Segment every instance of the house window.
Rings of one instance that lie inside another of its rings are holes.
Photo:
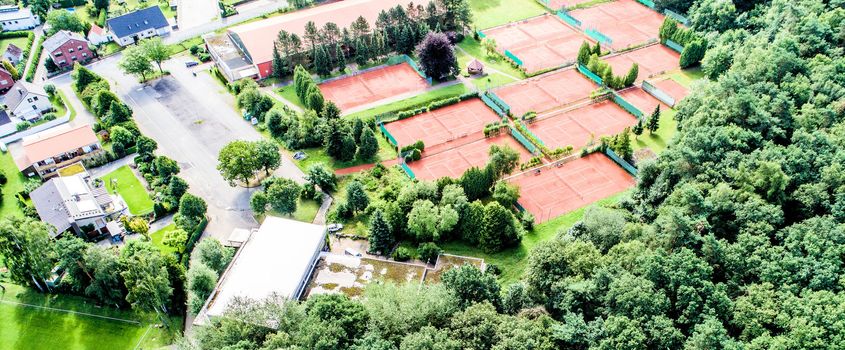
[[[77,58],[76,56],[72,56],[71,58],[74,62],[75,60],[76,62]]]
[[[38,97],[36,96],[35,96],[31,99],[34,101],[38,101]]]
[[[32,98],[28,98],[27,101],[28,103],[32,103],[33,101],[33,99]]]
[[[77,47],[78,50],[82,50],[82,46],[81,45]]]
[[[73,53],[74,51],[74,49],[73,48],[69,48],[68,51],[69,53]]]
[[[8,81],[4,79],[5,80],[0,80],[0,85],[4,85],[8,83]]]
[[[59,57],[63,55],[64,54],[60,51],[56,52],[54,54],[55,57]]]
[[[37,109],[36,105],[32,105],[32,109],[34,110],[38,110]]]
[[[88,56],[87,53],[83,53],[82,56],[83,57],[87,57]]]

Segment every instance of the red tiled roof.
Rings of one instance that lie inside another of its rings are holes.
[[[89,34],[92,33],[99,35],[102,35],[103,33],[103,28],[102,28],[95,24],[92,24],[90,29]]]
[[[74,127],[64,124],[30,136],[23,138],[23,153],[16,161],[20,170],[24,170],[34,163],[54,156],[86,146],[97,143],[98,140],[90,125],[85,124]]]
[[[319,29],[327,22],[333,22],[341,28],[347,27],[360,16],[364,16],[373,28],[379,12],[400,5],[406,7],[412,0],[346,0],[286,14],[260,21],[237,26],[229,29],[230,33],[238,37],[251,57],[254,64],[258,64],[271,61],[274,42],[278,34],[282,30],[302,36],[307,22],[313,21]],[[423,3],[419,1],[415,3]]]

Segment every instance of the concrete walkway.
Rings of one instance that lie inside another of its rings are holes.
[[[273,99],[289,107],[296,112],[300,113],[304,111],[302,108],[289,101],[285,99],[280,96],[274,91],[275,87],[263,87],[258,89]]]
[[[115,170],[119,168],[133,163],[134,158],[137,156],[137,153],[133,153],[125,156],[119,159],[95,168],[91,169],[86,169],[90,175],[94,178],[98,178],[108,174]]]

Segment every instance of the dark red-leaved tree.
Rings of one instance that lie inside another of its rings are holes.
[[[459,69],[457,60],[453,46],[446,35],[442,33],[431,32],[427,34],[421,43],[417,46],[416,51],[422,69],[426,75],[437,80],[443,80],[458,73]]]

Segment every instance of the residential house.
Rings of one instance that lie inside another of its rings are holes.
[[[6,94],[5,102],[10,115],[26,121],[31,121],[39,119],[43,114],[52,110],[53,108],[48,95],[42,86],[27,82],[24,80],[18,80]]]
[[[3,54],[3,59],[8,61],[12,63],[12,65],[17,65],[22,58],[23,53],[22,49],[12,43],[10,43],[7,47],[6,51]]]
[[[5,94],[15,85],[15,81],[10,72],[0,67],[0,95]]]
[[[15,161],[19,170],[28,176],[39,176],[46,179],[57,175],[57,170],[95,156],[103,151],[100,142],[89,125],[85,124],[72,127],[66,123],[47,130],[23,138],[20,154],[15,155]]]
[[[43,42],[43,47],[56,66],[60,69],[65,69],[73,66],[74,62],[85,62],[93,58],[94,54],[89,47],[89,42],[80,34],[64,30],[60,30],[52,36],[47,39]]]
[[[9,116],[5,110],[0,110],[0,137],[8,135],[16,132],[16,125]]]
[[[109,33],[104,29],[95,24],[92,24],[87,36],[89,42],[94,45],[100,45],[112,41],[112,37],[110,33]]]
[[[69,231],[85,238],[91,238],[99,236],[108,232],[107,226],[110,216],[119,213],[119,209],[115,204],[116,202],[101,182],[96,186],[89,184],[81,174],[52,178],[30,193],[30,197],[41,220],[51,225],[56,229],[50,233],[54,237]]]
[[[20,8],[15,5],[6,5],[4,6],[0,6],[0,25],[4,31],[9,31],[28,30],[40,25],[40,20],[38,16],[32,13],[32,11],[28,8]]]
[[[132,12],[107,20],[107,29],[113,35],[113,40],[121,46],[126,46],[150,37],[168,35],[171,30],[170,25],[161,10],[156,4],[150,7]]]

